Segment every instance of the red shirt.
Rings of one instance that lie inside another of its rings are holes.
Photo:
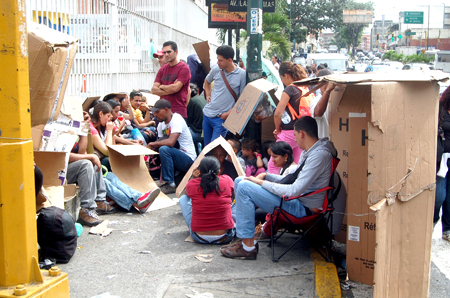
[[[203,188],[200,187],[201,178],[196,178],[189,181],[186,187],[186,194],[192,199],[192,207],[191,230],[195,232],[223,230],[227,230],[234,227],[234,222],[232,218],[231,207],[231,198],[234,187],[234,182],[228,175],[220,175],[219,180],[220,196],[214,191],[207,194],[205,198],[203,198]]]
[[[182,87],[178,92],[168,95],[163,96],[161,97],[171,102],[171,108],[172,112],[179,113],[183,118],[187,118],[187,105],[186,107],[188,89],[191,77],[190,69],[185,63],[180,61],[179,63],[172,67],[168,63],[161,67],[156,76],[155,82],[159,83],[162,85],[168,85],[172,84],[176,81],[179,81],[183,83]]]

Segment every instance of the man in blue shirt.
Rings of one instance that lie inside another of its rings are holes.
[[[221,135],[225,137],[228,130],[222,125],[227,118],[236,101],[242,93],[246,85],[246,72],[233,63],[234,53],[234,49],[230,46],[224,45],[217,48],[216,52],[218,61],[218,65],[212,69],[207,76],[204,83],[204,90],[207,103],[203,110],[204,115],[203,122],[204,146],[213,141]],[[227,87],[222,75],[223,74],[236,96],[236,100]],[[211,90],[211,83],[215,81],[213,90]]]

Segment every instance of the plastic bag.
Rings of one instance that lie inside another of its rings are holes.
[[[267,93],[264,93],[261,99],[256,107],[252,116],[253,120],[257,123],[261,122],[261,121],[272,116],[274,112],[274,108],[270,102]]]

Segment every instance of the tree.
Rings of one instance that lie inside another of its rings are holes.
[[[284,11],[282,4],[278,4],[280,2],[286,2],[284,1],[278,1],[277,5],[276,9],[274,13],[263,13],[263,23],[262,27],[263,31],[263,39],[272,42],[267,54],[276,54],[283,59],[290,59],[290,48],[291,46],[288,37],[289,32],[290,28],[290,22]]]

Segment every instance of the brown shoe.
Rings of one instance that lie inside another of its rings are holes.
[[[109,214],[116,213],[117,211],[117,209],[109,204],[107,201],[96,201],[97,206],[96,210],[97,214],[101,215],[104,214]]]
[[[257,256],[257,251],[256,246],[252,251],[248,252],[244,250],[242,240],[240,240],[233,245],[229,247],[223,247],[221,248],[221,252],[225,257],[230,258],[234,258],[246,260],[256,260]]]
[[[236,246],[242,245],[241,242],[242,244],[242,239],[240,239],[233,243],[230,243],[226,245],[221,246],[221,249],[224,249],[232,247],[238,245]],[[257,254],[259,251],[259,244],[257,243],[255,244],[256,250]]]
[[[90,226],[95,226],[103,222],[98,216],[95,210],[94,209],[90,209],[84,208],[80,210],[79,215],[78,222],[83,225]]]

